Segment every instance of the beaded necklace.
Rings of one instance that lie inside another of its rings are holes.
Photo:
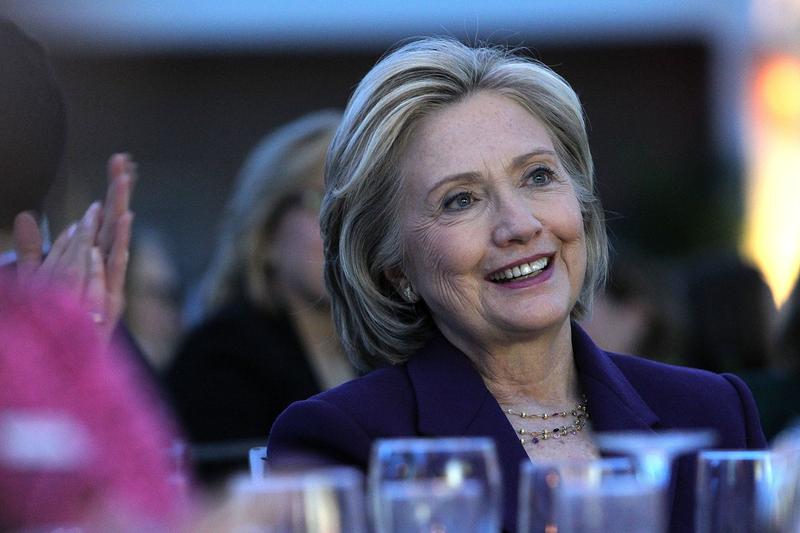
[[[563,411],[551,413],[543,413],[539,414],[535,413],[519,412],[509,408],[503,409],[506,414],[515,416],[525,419],[537,418],[543,420],[548,420],[552,418],[563,418],[572,417],[573,421],[569,424],[560,425],[548,430],[534,431],[523,428],[515,428],[515,432],[520,436],[520,440],[523,445],[530,444],[537,445],[541,440],[556,439],[569,435],[575,435],[584,428],[589,417],[587,406],[587,400],[585,395],[580,402],[570,411]]]

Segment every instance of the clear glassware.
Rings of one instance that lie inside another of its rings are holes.
[[[556,498],[558,489],[566,483],[573,483],[575,479],[586,481],[619,472],[634,473],[633,462],[628,458],[609,458],[601,460],[579,460],[525,461],[521,464],[518,506],[518,533],[526,533],[558,531],[558,525],[556,519]]]
[[[259,446],[257,447],[250,447],[248,454],[248,462],[251,479],[256,481],[264,477],[268,470],[266,461],[267,459],[267,446]]]
[[[649,480],[638,477],[632,461],[627,458],[604,458],[593,460],[563,460],[534,463],[526,462],[521,466],[518,533],[549,532],[589,533],[611,531],[622,531],[634,533],[649,533],[660,530],[665,522],[660,501],[663,497],[663,488]]]
[[[800,533],[800,419],[781,432],[774,440],[772,444],[772,460],[773,474],[772,485],[767,496],[760,500],[762,516],[766,516],[769,523],[771,532],[784,533]]]
[[[369,497],[375,530],[379,533],[414,533],[442,531],[465,533],[497,533],[501,526],[501,480],[494,442],[487,438],[461,438],[427,439],[416,438],[412,439],[387,439],[377,441],[373,447],[368,478]]]
[[[595,442],[601,451],[607,453],[622,453],[632,458],[639,474],[661,484],[668,485],[670,480],[672,463],[679,455],[712,446],[716,440],[715,433],[711,430],[670,430],[657,433],[638,431],[601,432],[595,434]]]
[[[670,482],[673,462],[678,456],[711,446],[716,442],[716,435],[713,430],[701,429],[691,430],[667,430],[656,433],[648,431],[629,431],[599,432],[595,434],[594,439],[599,449],[605,453],[620,453],[628,456],[633,460],[639,478],[661,487],[663,496],[660,502],[660,514],[667,516],[666,490]],[[664,524],[660,531],[665,531],[668,524]]]
[[[696,499],[695,524],[697,533],[762,533],[770,530],[769,517],[762,512],[764,499],[769,497],[773,486],[773,469],[771,452],[764,450],[708,450],[699,452],[697,460]]]
[[[363,475],[357,470],[346,466],[289,474],[269,474],[259,479],[243,476],[233,482],[225,515],[227,521],[224,525],[225,530],[240,533],[367,533]]]

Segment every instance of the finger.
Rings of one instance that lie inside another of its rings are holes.
[[[54,268],[55,277],[73,289],[81,293],[87,278],[90,266],[90,250],[94,244],[99,226],[99,218],[100,206],[99,202],[94,202],[89,207],[80,222],[66,249],[60,258]]]
[[[83,298],[84,303],[90,313],[90,315],[95,323],[100,324],[106,321],[105,299],[106,295],[106,277],[104,261],[99,247],[93,246],[90,251],[90,261],[89,272]]]
[[[21,212],[15,218],[13,228],[13,237],[16,256],[16,264],[18,279],[25,283],[29,282],[42,263],[42,249],[43,239],[36,220],[31,212]]]
[[[112,246],[116,224],[119,218],[128,211],[130,202],[135,174],[135,165],[127,154],[115,154],[109,160],[108,166],[109,182],[101,220],[101,225],[97,243],[104,255],[108,255]]]
[[[61,232],[51,247],[40,268],[37,275],[43,281],[49,281],[54,277],[55,269],[77,230],[78,223],[74,222]]]
[[[108,314],[114,320],[122,311],[124,299],[125,278],[129,259],[129,249],[133,216],[132,212],[128,212],[119,219],[113,247],[106,264],[106,287]]]
[[[129,154],[125,153],[115,153],[110,156],[107,163],[107,174],[109,185],[115,177],[125,172],[129,158]]]

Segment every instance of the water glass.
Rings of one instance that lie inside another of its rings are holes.
[[[697,429],[695,430],[668,430],[657,433],[649,431],[625,431],[603,432],[595,434],[595,441],[601,451],[608,453],[619,453],[627,455],[633,459],[639,475],[666,486],[670,483],[672,465],[675,459],[680,455],[713,445],[716,440],[716,435],[712,430]]]
[[[556,460],[531,462],[526,460],[521,464],[518,509],[518,533],[558,531],[559,527],[556,517],[556,503],[557,491],[566,484],[585,483],[601,478],[623,473],[634,474],[634,466],[630,458],[610,458],[599,460]]]
[[[372,515],[376,531],[380,533],[415,533],[441,531],[465,533],[496,533],[500,530],[501,502],[501,481],[494,443],[488,438],[417,439],[389,439],[377,441],[373,447],[369,475],[369,490]]]
[[[291,474],[271,474],[259,479],[253,479],[248,476],[236,480],[232,486],[226,530],[241,533],[366,533],[366,513],[364,504],[363,477],[357,470],[347,467],[338,467]]]
[[[773,473],[770,451],[761,450],[709,450],[700,452],[697,459],[696,500],[695,524],[697,533],[749,533],[764,532],[769,530],[768,516],[763,513],[764,503],[771,496]]]
[[[573,533],[596,533],[610,531],[624,531],[630,533],[650,533],[663,531],[665,524],[665,517],[662,504],[664,489],[661,485],[638,475],[632,460],[625,458],[605,458],[592,460],[569,460],[541,463],[530,463],[522,465],[519,510],[519,533],[546,532]]]
[[[248,462],[251,479],[256,481],[264,477],[267,471],[267,446],[259,446],[257,447],[250,447],[248,454]]]

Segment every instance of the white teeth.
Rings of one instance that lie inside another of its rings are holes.
[[[543,257],[535,261],[518,265],[512,268],[491,275],[490,280],[497,281],[511,280],[525,276],[535,276],[549,264],[549,258]]]

